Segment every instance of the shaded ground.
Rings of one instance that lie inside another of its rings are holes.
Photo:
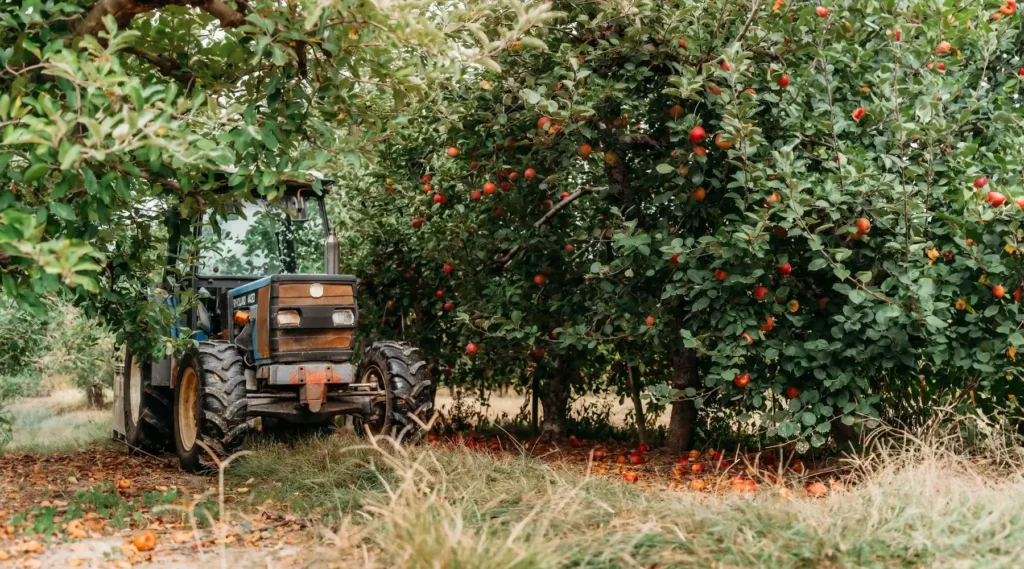
[[[19,567],[81,566],[86,567],[125,567],[131,564],[150,563],[157,567],[193,566],[226,556],[232,565],[264,565],[269,556],[275,557],[274,566],[286,566],[288,558],[296,557],[300,546],[310,540],[307,522],[270,508],[248,508],[244,516],[229,507],[249,490],[241,487],[225,489],[225,502],[232,516],[225,530],[214,528],[206,521],[218,511],[216,480],[182,473],[173,460],[129,455],[122,446],[111,444],[93,445],[75,452],[38,455],[11,453],[0,456],[0,517],[4,524],[0,533],[0,562]],[[139,552],[132,539],[147,530],[155,532],[156,549]]]

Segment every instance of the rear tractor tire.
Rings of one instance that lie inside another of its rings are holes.
[[[171,447],[173,422],[171,398],[171,389],[164,387],[156,387],[151,384],[151,366],[140,363],[134,355],[126,351],[124,368],[121,376],[124,413],[125,440],[130,449],[156,453],[167,451]]]
[[[383,435],[392,437],[401,442],[415,441],[424,434],[423,427],[433,416],[435,387],[428,371],[426,362],[418,349],[405,343],[395,342],[376,342],[364,354],[360,362],[358,375],[360,383],[375,383],[386,395],[375,404],[375,414],[370,417],[354,416],[353,426],[357,434],[364,435],[368,432],[376,436]]]
[[[245,364],[241,353],[232,345],[221,342],[201,342],[198,347],[186,353],[179,363],[174,398],[174,438],[181,469],[191,472],[216,472],[217,463],[199,443],[203,443],[222,460],[239,451],[248,432],[253,429],[254,421],[247,419]]]

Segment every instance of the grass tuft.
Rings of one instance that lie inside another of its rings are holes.
[[[74,451],[90,444],[111,439],[111,413],[109,409],[93,409],[88,407],[83,393],[75,388],[56,392],[46,397],[21,399],[17,400],[6,407],[13,421],[13,438],[0,452],[19,452],[39,454]]]
[[[609,477],[593,476],[519,456],[494,456],[461,448],[423,446],[398,450],[383,440],[371,443],[345,435],[292,445],[270,444],[254,447],[254,454],[229,472],[230,477],[265,480],[261,499],[292,500],[308,510],[325,512],[335,533],[332,547],[319,553],[327,560],[361,566],[408,568],[458,567],[499,569],[574,567],[588,568],[713,566],[718,567],[1016,567],[1024,542],[1024,458],[1019,450],[992,438],[981,454],[966,448],[959,437],[891,437],[875,444],[870,457],[847,459],[851,479],[823,499],[784,498],[778,488],[764,487],[753,497],[737,494],[714,495],[657,488],[642,489]]]

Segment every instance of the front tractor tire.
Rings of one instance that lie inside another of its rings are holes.
[[[241,450],[243,440],[252,427],[252,422],[247,419],[245,364],[241,353],[232,345],[221,342],[201,342],[198,347],[186,353],[179,363],[176,386],[174,392],[174,440],[181,468],[190,472],[215,472],[218,464],[199,443],[205,444],[222,460]]]
[[[151,382],[150,366],[142,363],[131,352],[126,351],[124,368],[121,376],[125,434],[125,441],[131,450],[139,450],[156,453],[168,450],[171,444],[173,422],[170,388],[153,386]]]
[[[373,383],[386,394],[374,406],[374,414],[370,417],[355,416],[353,423],[354,429],[360,435],[369,434],[390,436],[400,442],[416,440],[423,434],[423,427],[432,417],[434,406],[435,387],[427,369],[427,364],[419,350],[405,343],[395,342],[376,342],[369,348],[360,361],[358,378],[360,383]]]

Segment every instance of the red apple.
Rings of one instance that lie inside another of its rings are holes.
[[[729,274],[725,271],[721,269],[716,269],[714,273],[716,279],[721,281],[725,279],[728,275]]]
[[[480,200],[482,197],[482,193],[478,190],[473,190],[471,193],[471,199],[474,200]]]
[[[460,152],[459,149],[453,146],[454,147],[449,147],[447,150],[447,155],[452,158],[454,158],[458,156]]]
[[[654,316],[650,315],[646,318],[645,323],[648,328],[653,327],[653,326],[655,322]]]
[[[436,194],[433,199],[434,204],[442,204],[446,202],[446,198],[447,197],[442,194]]]
[[[574,246],[571,244],[567,244],[564,246],[564,250],[566,251],[570,251],[570,252],[574,250]]]
[[[509,182],[505,181],[500,184],[501,189],[504,191],[508,191],[511,189],[511,185]]]
[[[797,387],[793,386],[788,386],[785,390],[785,396],[790,399],[793,399],[799,396],[800,391]]]
[[[552,121],[549,117],[544,116],[538,119],[537,125],[540,130],[547,130],[548,126],[550,125]]]
[[[417,229],[421,227],[423,223],[423,219],[421,218],[416,218],[411,221],[413,227]]]
[[[791,274],[792,270],[792,265],[788,262],[779,267],[779,271],[783,276],[787,276]]]
[[[545,276],[540,274],[536,274],[533,279],[534,283],[540,286],[544,285],[546,281],[546,277]]]
[[[734,384],[740,388],[744,388],[748,385],[750,381],[750,377],[749,373],[745,373],[734,378]]]
[[[790,78],[789,75],[784,75],[778,79],[777,84],[779,87],[784,88],[788,86],[790,82]]]
[[[524,175],[525,179],[529,180],[533,180],[536,176],[536,171],[532,168],[528,168],[524,171]]]
[[[436,297],[439,298],[443,297],[444,295],[444,291],[439,289],[439,290],[436,291]]]
[[[676,253],[677,254],[674,254],[670,257],[669,262],[670,264],[674,265],[678,264],[680,254]]]
[[[470,342],[466,345],[465,350],[465,352],[470,356],[474,355],[478,352],[478,348],[477,345],[472,342]]]
[[[858,218],[855,223],[858,233],[862,235],[869,233],[871,229],[871,225],[870,221],[866,218]]]
[[[508,175],[508,181],[513,182],[517,179],[519,175],[517,172],[513,171]]]
[[[829,13],[827,9],[823,6],[820,6],[816,7],[815,12],[819,17],[825,18],[829,16]]]
[[[771,331],[774,327],[775,322],[772,316],[767,317],[764,325],[762,325],[761,330],[766,333]]]
[[[444,304],[443,307],[445,311],[449,311],[453,309],[454,308],[454,304],[453,303],[449,301]]]
[[[484,184],[483,188],[483,192],[486,194],[492,194],[496,191],[496,187],[494,183],[490,182],[488,182]]]
[[[1016,200],[1017,205],[1021,208],[1020,209],[1024,210],[1024,196],[1019,196]]]
[[[852,120],[859,121],[865,115],[867,111],[862,107],[861,107],[854,110],[851,114]]]
[[[993,296],[998,299],[1005,297],[1005,288],[1001,285],[995,285],[992,290]]]
[[[756,301],[760,301],[764,300],[768,291],[766,287],[762,286],[758,286],[754,288],[753,295]]]
[[[995,207],[999,207],[1003,205],[1006,200],[1006,196],[999,192],[990,191],[987,195],[987,199],[991,206]]]
[[[587,143],[582,143],[579,148],[578,155],[583,158],[587,158],[592,152],[592,147]]]
[[[699,143],[704,140],[706,136],[706,132],[704,128],[700,126],[696,126],[690,130],[689,136],[690,140],[694,143]]]
[[[978,178],[974,181],[974,185],[975,189],[981,189],[986,186],[989,182],[988,178],[983,176]]]
[[[444,273],[449,274],[453,272],[453,265],[447,263],[443,265],[442,270]]]

